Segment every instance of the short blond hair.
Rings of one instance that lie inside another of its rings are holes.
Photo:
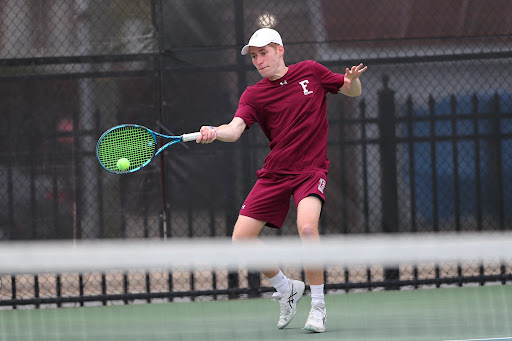
[[[272,42],[268,44],[268,45],[274,49],[277,54],[278,51],[278,47],[281,46],[281,45],[277,43]]]

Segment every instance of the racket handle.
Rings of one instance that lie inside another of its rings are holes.
[[[184,134],[182,136],[182,141],[185,142],[194,141],[202,134],[199,132],[194,132],[196,133],[192,133]]]

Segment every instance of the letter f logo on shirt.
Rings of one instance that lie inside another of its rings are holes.
[[[307,86],[307,84],[310,82],[307,80],[302,80],[304,81],[300,81],[299,83],[302,87],[303,89],[304,95],[308,95],[313,93],[313,91],[308,91]]]

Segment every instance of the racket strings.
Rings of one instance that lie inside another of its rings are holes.
[[[142,166],[146,163],[153,157],[156,147],[156,141],[154,137],[150,132],[143,128],[135,126],[127,126],[123,127],[118,127],[112,130],[105,135],[100,142],[98,148],[98,156],[101,163],[108,169],[114,172],[121,172],[116,165],[119,159],[124,158],[128,159],[130,163],[130,167],[122,172],[129,172],[134,169]]]

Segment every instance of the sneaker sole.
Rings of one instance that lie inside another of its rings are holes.
[[[308,331],[317,333],[321,333],[325,332],[325,328],[321,329],[322,330],[318,330],[311,326],[305,326],[303,329]]]
[[[287,324],[282,326],[278,326],[278,329],[283,329],[290,324],[293,319],[295,315],[294,313],[292,317],[290,320]]]

